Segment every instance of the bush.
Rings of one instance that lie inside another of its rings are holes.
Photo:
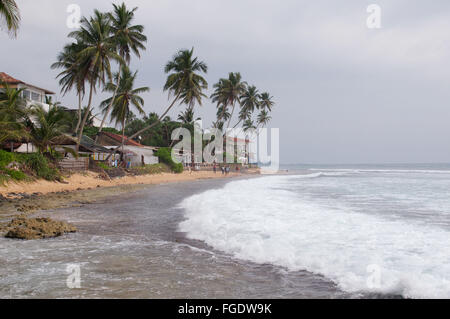
[[[170,148],[160,148],[155,154],[159,159],[162,163],[166,164],[170,167],[173,172],[178,173],[182,173],[184,169],[183,170],[183,166],[181,163],[177,163],[173,161]]]
[[[5,170],[5,173],[10,176],[13,180],[19,181],[23,181],[28,179],[28,176],[24,173],[22,171],[10,170]]]
[[[37,176],[46,180],[51,181],[59,180],[60,176],[58,170],[55,169],[50,167],[48,161],[42,154],[38,153],[34,153],[34,154],[29,155],[26,161],[26,165],[30,167],[36,174]]]
[[[112,168],[107,165],[101,162],[98,162],[96,163],[98,167],[104,170],[109,170]]]
[[[15,154],[2,150],[0,150],[0,168],[3,168],[15,160],[14,155]]]

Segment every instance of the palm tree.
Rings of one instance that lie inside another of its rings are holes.
[[[96,10],[93,17],[88,18],[82,18],[80,29],[69,34],[69,36],[75,39],[77,43],[82,43],[86,46],[78,55],[78,64],[81,68],[79,73],[83,80],[89,82],[90,86],[89,97],[87,108],[88,111],[91,111],[93,94],[98,85],[105,84],[107,78],[112,79],[111,66],[111,61],[115,61],[121,64],[125,62],[116,52],[116,44],[111,37],[111,23],[109,15]],[[83,135],[84,128],[89,112],[86,112],[82,120],[79,131],[77,146],[77,152]]]
[[[270,112],[271,112],[273,107],[275,104],[275,102],[273,102],[273,97],[267,92],[265,92],[260,95],[260,102],[259,102],[262,109],[266,109]]]
[[[255,110],[260,108],[260,97],[258,89],[254,86],[248,86],[243,93],[240,98],[241,106],[241,110],[239,114],[239,121],[234,127],[234,128],[238,126],[240,123],[250,118],[252,114]]]
[[[38,148],[40,153],[52,152],[55,144],[57,144],[58,139],[68,131],[69,127],[69,122],[66,111],[56,104],[50,106],[49,110],[47,113],[41,105],[33,105],[31,108],[31,114],[33,117],[34,121],[30,123],[31,130],[30,133],[33,144]]]
[[[178,121],[182,122],[184,124],[192,124],[194,121],[194,111],[190,109],[188,109],[178,115]]]
[[[199,61],[197,57],[193,57],[194,49],[189,50],[181,50],[176,54],[172,60],[168,62],[165,68],[165,73],[169,75],[163,90],[170,92],[168,93],[176,96],[175,100],[180,99],[182,104],[186,104],[191,111],[197,102],[201,107],[202,103],[202,98],[207,96],[202,92],[208,88],[208,83],[201,75],[196,73],[207,73],[208,68],[205,62]]]
[[[230,127],[231,121],[235,111],[236,103],[240,103],[240,98],[244,93],[248,83],[242,81],[242,77],[240,73],[236,73],[230,72],[228,79],[220,79],[219,82],[214,85],[215,91],[211,96],[213,103],[217,103],[218,109],[223,105],[222,113],[217,119],[219,122],[222,121],[225,112],[231,105],[232,109],[228,124],[228,127]]]
[[[51,67],[53,69],[63,69],[63,71],[56,76],[60,79],[59,83],[61,87],[61,92],[64,96],[75,87],[78,98],[78,115],[77,122],[74,133],[77,134],[81,123],[82,115],[82,103],[85,92],[85,79],[82,75],[83,66],[79,65],[80,60],[78,55],[87,47],[82,43],[77,42],[66,45],[61,53],[57,56],[57,62],[53,63]]]
[[[120,122],[122,129],[122,141],[121,146],[123,151],[125,140],[125,125],[131,113],[131,105],[141,114],[145,114],[143,109],[144,103],[144,99],[139,94],[150,91],[149,87],[134,88],[136,78],[138,72],[132,73],[126,65],[122,65],[120,80],[116,83],[108,83],[105,88],[106,91],[112,92],[116,92],[116,95],[102,102],[101,105],[104,109],[105,114],[108,111],[109,105],[113,105],[111,117],[116,123],[116,127]],[[116,87],[120,88],[116,90]]]
[[[262,110],[258,116],[257,120],[258,126],[259,127],[263,127],[267,125],[270,121],[272,119],[268,112],[266,110]]]
[[[244,132],[248,132],[248,131],[256,129],[256,127],[251,119],[247,119],[244,123],[243,127],[244,131]]]
[[[122,58],[127,64],[129,66],[131,59],[131,52],[139,58],[140,58],[140,51],[145,51],[146,49],[144,44],[147,40],[147,37],[143,34],[144,30],[144,26],[140,25],[133,25],[133,21],[135,17],[135,12],[138,8],[136,7],[129,11],[124,2],[120,6],[113,3],[114,11],[108,14],[111,21],[111,37],[116,46],[116,50]],[[99,129],[99,133],[102,132],[103,128],[111,110],[113,104],[110,104],[107,109]],[[120,87],[116,86],[111,102],[113,102],[119,88]],[[121,67],[119,66],[118,78],[120,78]],[[96,141],[98,138],[97,134]]]
[[[4,28],[2,27],[6,25],[6,29],[11,37],[17,37],[17,33],[19,28],[21,19],[20,12],[18,6],[14,0],[0,0],[0,28]]]
[[[169,92],[169,96],[175,96],[172,102],[168,107],[163,114],[159,116],[158,121],[153,123],[131,136],[130,140],[136,137],[160,123],[178,101],[182,104],[186,104],[193,110],[196,102],[200,105],[202,105],[202,97],[205,97],[203,90],[206,90],[208,86],[207,81],[199,74],[203,73],[207,73],[208,68],[205,62],[199,61],[197,57],[193,57],[194,49],[190,50],[181,50],[174,56],[172,60],[168,62],[165,68],[165,72],[169,74],[165,85],[164,90]]]
[[[7,83],[0,82],[0,86],[3,90],[0,90],[0,145],[9,140],[11,143],[11,148],[13,144],[12,141],[17,140],[21,140],[28,137],[25,124],[27,118],[28,112],[26,105],[26,101],[21,97],[23,89],[10,88]]]

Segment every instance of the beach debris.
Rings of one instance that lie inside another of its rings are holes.
[[[5,236],[6,238],[28,240],[51,238],[59,237],[67,233],[73,233],[77,231],[76,227],[70,224],[65,222],[55,221],[49,218],[31,218],[19,217],[14,219],[7,225],[8,231]]]

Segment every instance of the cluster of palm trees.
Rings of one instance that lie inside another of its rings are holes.
[[[144,114],[144,100],[140,94],[150,91],[148,87],[135,88],[137,73],[130,70],[130,63],[133,56],[139,58],[146,49],[147,38],[144,33],[144,26],[134,23],[136,8],[129,9],[123,2],[120,6],[114,3],[111,12],[101,12],[96,9],[91,17],[83,17],[80,22],[80,28],[67,35],[73,40],[63,48],[52,68],[61,70],[57,76],[63,95],[73,90],[78,98],[78,111],[77,120],[72,132],[77,138],[77,152],[81,141],[84,130],[92,113],[94,96],[98,91],[109,92],[112,96],[100,104],[103,116],[99,134],[110,120],[115,121],[116,127],[120,125],[124,134],[128,123],[135,118],[133,111]],[[209,85],[204,76],[208,71],[207,64],[194,55],[194,48],[179,50],[166,65],[164,71],[168,75],[163,90],[168,92],[170,102],[159,116],[127,138],[134,139],[162,123],[172,109],[178,104],[186,107],[177,119],[185,124],[192,124],[195,116],[195,105],[202,106]],[[217,119],[214,126],[223,130],[231,127],[237,107],[239,110],[235,127],[242,123],[245,130],[262,127],[268,124],[271,119],[270,114],[274,105],[272,96],[268,93],[260,93],[256,87],[249,85],[242,80],[241,74],[231,72],[228,78],[221,79],[214,86],[214,92],[210,97],[217,106]],[[15,35],[19,26],[20,16],[16,3],[10,0],[0,0],[0,12],[10,33]],[[16,130],[11,128],[8,132],[12,136]],[[117,149],[124,145],[125,138],[123,133],[122,143]],[[10,125],[8,121],[4,122],[0,119],[2,125]],[[60,110],[59,106],[51,109]]]
[[[231,125],[233,119],[236,111],[236,107],[239,107],[239,113],[237,118],[237,122],[232,128],[235,128],[240,124],[243,123],[244,132],[266,126],[271,120],[270,112],[272,111],[274,104],[273,98],[268,92],[260,93],[258,89],[252,85],[248,85],[247,82],[243,81],[240,73],[230,72],[228,78],[222,78],[214,86],[214,92],[211,96],[213,102],[217,104],[217,119],[213,127],[223,130],[231,128]],[[254,113],[259,110],[259,113],[254,120]],[[225,127],[226,121],[228,125]]]
[[[129,10],[123,2],[120,6],[113,3],[113,11],[105,13],[95,10],[93,16],[81,19],[79,29],[70,33],[69,36],[73,41],[65,46],[62,52],[58,55],[57,62],[51,66],[55,69],[62,69],[58,76],[63,95],[72,90],[76,92],[79,101],[78,110],[79,121],[75,132],[78,136],[78,150],[89,113],[93,108],[93,95],[100,89],[113,92],[113,96],[104,107],[104,117],[99,131],[101,132],[111,112],[114,119],[123,123],[131,105],[142,107],[143,101],[137,94],[148,90],[148,88],[135,92],[132,86],[137,73],[132,73],[129,69],[132,54],[140,58],[141,51],[146,49],[145,45],[147,38],[143,33],[144,29],[143,25],[133,25],[136,8]],[[87,97],[87,105],[85,115],[81,117],[83,100]],[[112,66],[115,62],[118,66],[117,73],[113,75]],[[127,96],[132,90],[135,94],[134,98]]]

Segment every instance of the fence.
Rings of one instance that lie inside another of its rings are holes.
[[[79,159],[73,158],[65,158],[58,163],[58,167],[62,170],[80,171],[84,171],[89,169],[89,158],[77,158]]]

